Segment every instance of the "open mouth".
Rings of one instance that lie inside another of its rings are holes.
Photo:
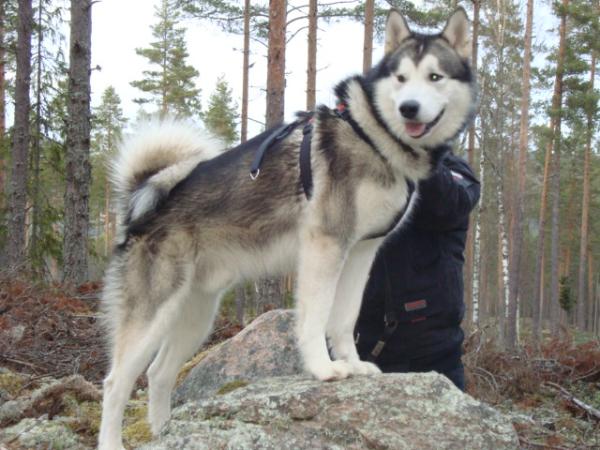
[[[413,121],[409,121],[405,122],[405,126],[407,134],[412,138],[417,139],[422,137],[425,135],[438,123],[445,111],[445,109],[441,109],[443,110],[436,116],[434,120],[428,123],[419,122]]]

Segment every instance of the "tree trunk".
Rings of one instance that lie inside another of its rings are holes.
[[[267,100],[266,119],[266,128],[268,129],[275,126],[283,121],[284,115],[285,71],[286,22],[286,14],[287,0],[269,0],[269,21],[268,44]]]
[[[469,227],[467,234],[467,238],[465,252],[465,302],[467,311],[472,311],[472,315],[467,317],[467,327],[470,320],[477,325],[479,318],[479,278],[480,269],[474,266],[479,263],[480,242],[481,234],[475,236],[475,242],[473,234],[473,227]],[[472,59],[471,63],[473,72],[477,74],[478,60],[478,47],[480,0],[472,0],[473,6],[472,53]],[[475,160],[475,123],[469,128],[468,137],[467,152],[469,165],[474,168]],[[478,210],[475,221],[475,233],[479,232],[480,224],[480,207]],[[480,177],[483,177],[483,165],[480,161]],[[483,160],[483,155],[481,155],[479,160]],[[480,192],[483,192],[483,184]]]
[[[594,278],[593,263],[593,256],[589,249],[589,243],[588,241],[587,257],[588,261],[587,268],[588,266],[587,289],[587,312],[588,310],[586,325],[586,330],[593,331],[593,294],[594,294],[593,290],[594,286],[593,282]]]
[[[366,0],[365,5],[364,41],[363,46],[363,74],[366,74],[371,69],[372,65],[373,41],[374,17],[374,0]]]
[[[540,205],[538,221],[538,230],[539,234],[538,239],[536,264],[534,285],[533,308],[533,340],[538,345],[541,337],[543,315],[544,293],[544,289],[545,247],[546,232],[545,232],[547,215],[546,214],[548,193],[550,165],[552,148],[552,140],[550,140],[546,147],[544,163],[544,170]],[[554,130],[555,124],[555,118],[551,119],[550,130]]]
[[[247,304],[246,299],[246,287],[244,283],[240,283],[235,290],[235,302],[236,316],[236,320],[239,325],[243,327],[245,326],[244,320],[246,304]]]
[[[7,248],[10,269],[22,269],[25,265],[27,188],[28,170],[28,156],[30,137],[29,123],[30,103],[29,95],[31,76],[31,41],[33,25],[32,0],[18,0],[17,46],[16,61],[17,62],[15,92],[15,109],[12,154],[12,168],[10,188],[8,231],[9,238]]]
[[[474,250],[473,259],[475,263],[473,266],[473,274],[472,281],[473,285],[472,294],[472,322],[474,326],[479,327],[480,323],[481,310],[480,299],[480,286],[482,286],[482,272],[483,261],[481,249],[482,239],[482,215],[484,208],[483,194],[485,190],[484,186],[485,164],[485,152],[480,152],[479,172],[480,188],[481,196],[475,217],[474,224],[475,231],[474,234]],[[471,278],[467,276],[467,279]]]
[[[587,128],[586,145],[584,154],[583,173],[583,184],[582,209],[580,239],[580,256],[579,254],[577,313],[577,325],[580,330],[585,329],[586,325],[586,290],[585,285],[586,265],[588,246],[589,213],[590,197],[590,172],[591,144],[594,131],[594,123],[592,111],[588,111],[587,118]],[[594,85],[596,59],[595,52],[592,52],[591,60],[590,81],[589,93],[593,95]]]
[[[517,314],[519,307],[518,303],[519,293],[519,275],[521,271],[523,231],[524,197],[526,186],[526,173],[528,146],[530,82],[531,74],[531,56],[532,34],[533,10],[534,4],[533,0],[527,0],[527,6],[525,38],[524,63],[522,77],[522,88],[518,159],[518,186],[515,190],[512,220],[511,219],[512,250],[511,254],[512,260],[510,265],[511,271],[511,282],[509,296],[508,327],[509,327],[507,344],[510,349],[514,349],[517,345],[517,335],[518,319]]]
[[[36,261],[36,256],[41,254],[38,248],[38,243],[40,231],[40,215],[41,211],[40,188],[40,173],[41,143],[41,123],[42,119],[41,114],[41,104],[42,98],[41,94],[42,86],[42,61],[43,25],[42,21],[43,5],[42,0],[38,0],[38,6],[37,31],[37,56],[36,78],[35,131],[33,136],[32,155],[33,182],[31,189],[31,196],[32,208],[30,249],[29,253],[34,263],[38,263],[41,261]]]
[[[6,56],[5,43],[5,5],[3,1],[0,4],[0,149],[4,141],[6,129],[6,89],[5,85],[6,81],[6,67],[5,60]],[[4,208],[5,170],[5,164],[2,151],[0,151],[0,210]]]
[[[110,205],[110,192],[111,192],[109,179],[107,178],[105,181],[104,221],[104,232],[105,236],[104,249],[104,254],[106,258],[110,254],[111,242],[112,240],[110,231],[111,231]]]
[[[556,115],[556,125],[553,136],[554,142],[554,150],[552,170],[552,215],[551,238],[551,289],[550,296],[552,316],[551,328],[554,336],[559,330],[559,268],[558,263],[559,251],[560,193],[561,122],[562,108],[562,88],[566,43],[566,10],[570,0],[562,0],[562,12],[559,33],[559,46],[554,91],[552,102],[552,113]]]
[[[70,51],[68,117],[66,156],[65,224],[63,248],[63,281],[68,284],[77,285],[87,278],[87,266],[89,214],[89,189],[91,172],[89,159],[90,137],[90,78],[91,56],[91,0],[71,0],[71,22]]]
[[[249,64],[250,42],[250,0],[245,0],[244,5],[244,30],[243,59],[243,76],[242,97],[241,120],[241,142],[243,143],[247,141],[248,129],[248,120],[249,74]]]
[[[284,120],[285,68],[285,60],[287,0],[269,0],[268,64],[267,81],[267,96],[266,129],[272,128]],[[257,303],[264,305],[270,304],[277,305],[282,303],[282,280],[278,278],[268,278],[261,281],[258,285],[258,296]],[[257,313],[262,312],[263,308],[257,307]]]
[[[504,340],[500,339],[503,345],[511,338],[507,334],[507,325],[509,301],[509,288],[510,284],[509,263],[509,246],[508,237],[506,231],[506,217],[502,192],[502,182],[499,178],[496,193],[496,197],[498,212],[499,244],[501,268],[501,298],[499,314],[500,318],[499,322],[500,326],[500,337],[504,336]]]
[[[316,75],[317,53],[317,8],[318,10],[317,0],[309,0],[309,9],[308,18],[309,22],[308,35],[308,50],[307,73],[306,110],[311,111],[315,108],[316,100]]]

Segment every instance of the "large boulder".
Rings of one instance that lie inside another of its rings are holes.
[[[289,449],[458,449],[515,449],[519,447],[517,436],[509,419],[490,407],[461,392],[446,378],[436,373],[414,374],[390,374],[356,377],[337,382],[323,383],[302,374],[300,357],[295,344],[293,329],[294,311],[275,310],[262,315],[237,335],[207,353],[201,361],[190,373],[175,393],[176,409],[159,439],[147,445],[145,449]]]
[[[149,450],[186,449],[271,449],[275,450],[326,449],[441,449],[498,450],[519,448],[518,439],[510,421],[492,408],[464,394],[443,376],[432,372],[419,374],[389,374],[356,377],[336,382],[320,382],[301,375],[264,379],[202,401],[190,401],[175,409],[172,417],[158,439],[142,448]]]
[[[208,352],[198,365],[193,368],[174,394],[174,404],[180,404],[186,401],[204,399],[214,394],[225,385],[234,382],[248,382],[269,377],[298,374],[303,371],[293,332],[295,313],[291,310],[272,310],[260,316],[235,336]]]

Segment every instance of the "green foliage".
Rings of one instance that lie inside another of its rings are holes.
[[[39,274],[46,273],[51,260],[60,260],[62,252],[62,239],[58,224],[62,222],[63,212],[64,178],[63,145],[65,121],[60,119],[66,118],[67,72],[64,52],[65,38],[61,26],[65,12],[65,6],[49,0],[42,0],[34,5],[35,26],[33,35],[31,124],[30,177],[28,181],[28,193],[31,206],[30,223],[29,255],[32,269]]]
[[[188,55],[185,39],[185,30],[177,26],[180,19],[180,14],[177,4],[172,0],[162,0],[159,6],[155,8],[155,13],[158,23],[152,26],[152,35],[156,40],[150,43],[150,47],[136,49],[137,54],[146,58],[154,69],[143,71],[144,79],[131,82],[132,85],[150,96],[134,100],[140,104],[154,103],[158,107],[158,111],[161,117],[170,114],[187,117],[199,115],[201,110],[200,97],[200,89],[195,87],[195,79],[200,74],[194,67],[186,63]]]
[[[448,1],[440,2],[425,2],[426,4],[418,8],[413,2],[406,0],[392,0],[378,4],[376,1],[374,11],[374,30],[376,38],[380,40],[383,38],[387,16],[391,7],[395,8],[408,18],[410,22],[426,27],[437,27],[447,19],[449,13],[453,8]],[[341,7],[324,5],[319,8],[319,17],[328,22],[349,19],[362,23],[365,16],[365,2],[361,2],[355,6],[349,7]]]
[[[215,90],[210,96],[208,108],[203,115],[204,122],[207,128],[216,135],[220,137],[225,141],[227,145],[231,145],[239,139],[239,135],[237,129],[237,121],[239,117],[238,111],[238,105],[233,101],[231,89],[222,75],[217,82]]]
[[[117,144],[121,138],[123,128],[127,120],[123,115],[120,98],[113,87],[109,86],[105,90],[102,96],[100,105],[93,110],[93,118],[92,123],[93,133],[93,140],[92,151],[106,157],[114,155]]]
[[[220,0],[176,0],[178,4],[186,16],[197,19],[210,21],[217,24],[220,28],[227,32],[238,34],[243,33],[243,19],[244,9],[240,2]],[[268,30],[268,7],[251,4],[250,9],[250,26],[255,37],[266,39]]]
[[[561,307],[565,312],[570,313],[573,309],[576,303],[576,299],[572,294],[569,276],[562,276],[559,281],[559,302]]]

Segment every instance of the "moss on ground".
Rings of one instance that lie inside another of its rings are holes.
[[[129,403],[125,413],[123,433],[123,438],[126,445],[134,448],[151,441],[153,437],[149,423],[147,421],[147,403],[144,401],[138,400]]]
[[[0,373],[0,391],[3,391],[12,397],[19,395],[25,385],[25,379],[23,376],[16,373],[6,371],[5,373]]]

